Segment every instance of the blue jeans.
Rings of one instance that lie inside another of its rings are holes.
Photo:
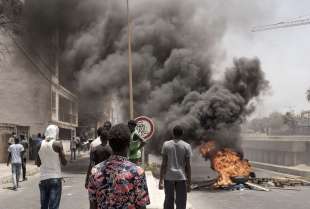
[[[54,178],[56,179],[52,179],[42,180],[39,184],[40,191],[41,209],[59,209],[60,202],[61,198],[62,188],[62,182],[60,178]]]
[[[21,172],[21,168],[22,164],[20,163],[13,163],[11,164],[12,170],[12,175],[13,187],[16,188],[18,187],[19,183],[20,176]]]

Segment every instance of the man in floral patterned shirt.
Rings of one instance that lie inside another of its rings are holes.
[[[123,124],[119,124],[112,128],[109,133],[109,143],[114,153],[109,159],[97,165],[92,169],[92,173],[90,177],[88,186],[89,196],[91,203],[90,209],[145,209],[146,205],[150,204],[148,190],[144,170],[133,163],[129,162],[126,157],[127,156],[130,140],[130,134],[127,126]]]

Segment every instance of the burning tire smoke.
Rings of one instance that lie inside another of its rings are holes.
[[[219,44],[225,33],[227,21],[225,17],[220,15],[219,11],[225,13],[232,7],[224,9],[220,4],[205,0],[195,0],[191,1],[183,0],[138,0],[132,1],[133,53],[135,115],[145,114],[155,119],[157,127],[157,132],[155,137],[152,141],[157,152],[161,149],[159,144],[170,137],[169,130],[176,124],[181,124],[186,130],[187,140],[193,144],[199,144],[201,140],[216,140],[221,146],[238,149],[239,142],[240,123],[255,109],[251,102],[267,89],[268,85],[258,59],[239,58],[234,60],[233,66],[227,69],[224,77],[220,80],[214,80],[214,65],[222,54]],[[62,56],[65,69],[73,69],[61,72],[74,76],[79,89],[82,112],[97,109],[102,109],[99,102],[112,95],[119,100],[124,110],[127,110],[128,87],[127,34],[126,6],[124,1],[112,0],[101,1],[93,0],[86,1],[82,0],[27,0],[29,6],[25,6],[25,16],[28,30],[36,35],[37,45],[46,40],[46,34],[51,34],[57,27],[63,36]],[[128,118],[126,113],[123,118]],[[223,4],[228,2],[219,1]]]

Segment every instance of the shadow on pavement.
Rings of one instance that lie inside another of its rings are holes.
[[[11,187],[3,187],[2,189],[6,190],[10,190],[14,191],[14,188],[10,186]]]

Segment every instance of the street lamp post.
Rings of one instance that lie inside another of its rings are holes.
[[[130,119],[134,119],[133,102],[133,86],[132,69],[132,57],[131,40],[131,23],[129,7],[129,0],[127,0],[127,12],[128,30],[128,63],[129,81],[129,105]]]

